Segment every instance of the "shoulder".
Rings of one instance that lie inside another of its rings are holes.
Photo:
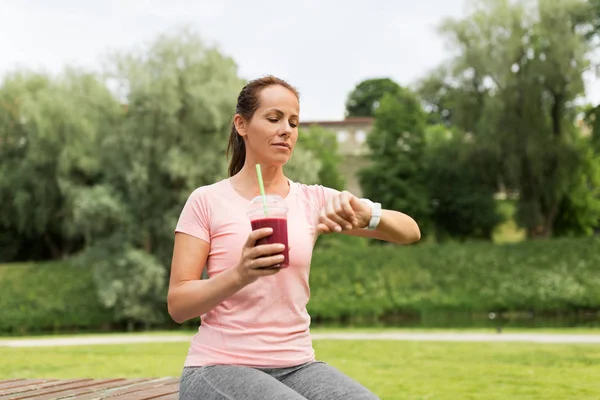
[[[339,193],[337,189],[330,188],[319,184],[311,184],[295,183],[297,186],[299,192],[304,193],[310,195],[328,193],[326,192]]]
[[[226,186],[229,182],[226,180],[222,180],[215,183],[201,186],[194,189],[188,196],[186,202],[186,207],[190,207],[199,212],[207,213],[215,207],[215,203],[222,201],[223,196],[227,196]]]
[[[194,189],[189,196],[190,199],[201,200],[207,200],[212,197],[220,195],[226,192],[226,186],[228,183],[227,179],[225,179],[211,184],[200,186]]]
[[[321,205],[325,203],[329,198],[339,193],[339,191],[335,189],[331,188],[318,184],[311,184],[295,183],[297,186],[297,190],[298,196],[306,200],[310,200],[315,201]]]

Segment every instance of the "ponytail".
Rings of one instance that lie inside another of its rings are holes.
[[[229,177],[231,177],[238,173],[243,167],[245,162],[246,150],[244,140],[238,133],[233,122],[232,121],[230,134],[226,154],[228,158],[231,151],[232,153],[232,157],[230,161],[228,171]]]

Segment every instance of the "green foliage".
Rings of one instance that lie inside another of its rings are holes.
[[[424,232],[425,221],[429,218],[429,207],[425,184],[423,178],[425,142],[424,135],[425,127],[424,114],[418,101],[414,94],[407,90],[403,90],[401,95],[394,95],[386,94],[381,101],[380,105],[376,112],[376,118],[374,127],[367,140],[371,152],[370,156],[371,164],[359,172],[360,183],[365,197],[376,199],[380,201],[383,207],[405,212],[418,220]]]
[[[345,184],[344,179],[339,170],[339,166],[343,159],[338,152],[338,143],[334,133],[318,126],[312,126],[307,129],[300,130],[297,147],[302,149],[311,152],[318,161],[318,181],[305,180],[302,182],[313,183],[318,183],[324,186],[340,190],[344,190]],[[292,158],[292,163],[296,161]]]
[[[574,100],[584,93],[582,74],[589,66],[587,55],[591,48],[582,31],[576,28],[583,24],[581,2],[577,0],[503,1],[482,0],[474,3],[471,14],[462,20],[448,19],[441,27],[441,31],[458,50],[458,56],[445,68],[440,69],[422,83],[421,92],[433,114],[429,120],[453,124],[463,131],[473,133],[479,142],[488,147],[487,152],[496,163],[496,174],[503,185],[519,193],[518,221],[527,231],[529,237],[548,237],[552,234],[560,205],[576,177],[573,172],[577,170],[580,160],[573,142],[576,131],[573,124],[576,110]]]
[[[9,237],[13,235],[20,238],[2,251],[3,259],[28,260],[65,257],[81,249],[81,235],[73,224],[72,205],[78,192],[97,182],[102,172],[102,166],[97,156],[98,144],[100,139],[114,130],[119,116],[119,106],[104,84],[96,76],[72,71],[67,71],[55,80],[41,74],[23,73],[9,75],[0,86],[0,204],[0,235]]]
[[[225,147],[236,96],[243,82],[238,76],[235,63],[216,49],[205,45],[195,34],[185,30],[160,37],[148,47],[113,55],[107,60],[105,77],[68,70],[58,78],[28,73],[8,75],[0,87],[0,237],[2,260],[62,259],[84,250],[78,259],[86,267],[92,269],[101,303],[115,312],[115,318],[154,323],[162,317],[160,297],[166,290],[166,279],[173,246],[173,230],[184,202],[196,187],[213,182],[226,175]],[[115,94],[109,91],[107,81],[116,90]]]
[[[428,191],[432,204],[431,218],[435,229],[436,239],[441,240],[451,238],[462,239],[473,238],[491,240],[494,229],[501,221],[494,196],[496,190],[495,181],[485,175],[487,158],[485,153],[481,152],[470,136],[434,127],[427,130],[428,135],[435,136],[428,139],[425,174],[428,187]],[[450,139],[445,139],[446,134],[452,135]]]
[[[238,78],[234,61],[206,45],[194,34],[184,31],[172,36],[161,36],[147,48],[112,56],[107,75],[124,90],[127,108],[119,127],[102,138],[98,159],[103,168],[101,180],[95,186],[79,192],[75,202],[74,215],[79,231],[85,233],[86,247],[81,263],[93,268],[101,302],[115,311],[117,317],[145,323],[157,322],[164,317],[162,297],[166,291],[166,282],[173,244],[173,229],[185,200],[196,187],[214,182],[227,174],[224,154],[231,115],[237,93],[243,82]]]
[[[322,162],[313,152],[298,145],[294,150],[291,160],[285,165],[285,172],[287,177],[294,181],[310,184],[311,183],[315,184],[319,182],[319,173],[322,168]]]
[[[477,131],[478,124],[483,112],[485,104],[485,96],[488,95],[488,90],[483,83],[484,76],[478,76],[476,70],[469,70],[469,73],[455,74],[451,67],[445,65],[439,67],[417,83],[417,90],[427,112],[427,122],[431,125],[442,125],[459,128],[466,132],[473,132]]]
[[[126,96],[128,107],[121,130],[104,139],[103,164],[107,167],[105,183],[111,186],[127,211],[131,221],[127,228],[134,246],[156,256],[162,265],[168,262],[172,248],[172,231],[184,201],[196,187],[213,182],[226,176],[226,161],[223,156],[236,95],[243,83],[238,77],[234,61],[220,54],[216,49],[206,46],[201,39],[189,32],[184,31],[172,36],[161,36],[147,48],[113,57],[110,77],[127,89]]]
[[[590,235],[600,228],[600,157],[596,151],[589,145],[589,140],[581,140],[580,145],[580,152],[582,161],[574,175],[575,177],[567,191],[566,195],[561,202],[557,218],[554,229],[554,236],[579,236]]]
[[[426,318],[436,314],[486,314],[490,312],[525,312],[566,314],[586,310],[600,310],[600,278],[596,270],[600,262],[600,238],[538,240],[502,245],[479,243],[403,246],[369,246],[366,240],[341,236],[321,237],[314,253],[311,269],[311,298],[308,308],[314,322],[373,322],[392,317]],[[120,276],[102,275],[114,285],[103,285],[102,301],[121,308],[119,316],[107,311],[97,299],[95,292],[96,286],[92,269],[78,266],[72,262],[0,266],[0,331],[13,333],[77,328],[90,330],[109,325],[123,327],[125,322],[138,322],[141,313],[148,316],[147,324],[154,321],[153,326],[164,326],[167,312],[165,301],[166,292],[158,294],[161,299],[154,310],[136,308],[139,302],[133,292],[134,288],[153,286],[152,280],[159,279],[160,266],[153,266],[154,275],[140,265],[152,262],[146,253],[130,252],[127,257],[119,260],[107,253],[107,270]],[[117,270],[111,266],[115,262],[123,268]],[[134,282],[128,286],[122,286],[117,282]],[[155,300],[147,298],[146,304],[152,304]]]
[[[68,261],[39,263],[0,265],[0,332],[16,334],[57,330],[60,331],[76,329],[98,329],[114,321],[114,314],[103,306],[98,299],[91,268],[78,268]]]
[[[346,117],[373,117],[381,104],[382,97],[387,94],[394,95],[398,95],[402,93],[402,88],[395,82],[388,78],[377,78],[373,79],[368,79],[361,82],[357,85],[349,95],[346,104]]]
[[[97,241],[74,260],[74,264],[83,269],[92,269],[98,297],[102,305],[114,312],[114,316],[117,321],[140,322],[144,324],[150,324],[164,322],[166,306],[165,295],[165,273],[164,266],[159,263],[156,257],[140,249],[133,248],[123,235],[116,234],[106,239]]]
[[[561,313],[600,309],[599,285],[600,280],[596,271],[600,261],[600,238],[564,239],[548,241],[532,241],[500,246],[486,243],[427,245],[403,247],[387,246],[366,249],[353,246],[340,249],[316,249],[311,270],[311,299],[309,311],[315,320],[340,322],[373,321],[394,315],[425,317],[430,313],[480,313],[516,311],[520,312]]]
[[[580,17],[581,24],[587,27],[586,38],[593,40],[595,40],[597,44],[600,40],[600,0],[587,0],[587,7],[582,7]]]
[[[584,122],[588,125],[591,130],[591,144],[596,152],[600,152],[600,105],[594,106],[596,107],[590,106],[585,110],[585,115]]]

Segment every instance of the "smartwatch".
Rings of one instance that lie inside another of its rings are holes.
[[[382,209],[380,203],[373,202],[368,199],[364,198],[359,200],[366,204],[368,204],[371,208],[371,218],[367,227],[363,228],[371,230],[376,229],[380,221],[382,214]]]

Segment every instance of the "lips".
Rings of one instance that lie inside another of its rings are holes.
[[[277,147],[281,147],[286,148],[290,150],[291,150],[291,146],[289,144],[285,143],[274,143],[273,145]]]

